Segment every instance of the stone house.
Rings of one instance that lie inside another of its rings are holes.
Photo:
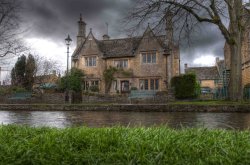
[[[219,58],[216,58],[215,66],[207,67],[188,67],[187,63],[186,65],[185,63],[185,74],[192,73],[196,75],[196,78],[202,88],[209,88],[213,90],[223,86],[223,78],[224,64],[224,60],[219,60]]]
[[[180,55],[179,46],[173,42],[173,31],[171,18],[171,14],[166,14],[166,34],[164,35],[156,36],[149,25],[141,37],[131,37],[119,39],[111,39],[106,33],[101,40],[96,39],[91,30],[86,36],[86,23],[83,21],[81,15],[78,24],[77,46],[72,56],[72,66],[83,70],[86,76],[82,85],[84,90],[89,90],[93,86],[98,87],[100,93],[107,93],[112,94],[129,92],[132,88],[142,90],[167,91],[172,77],[178,75],[180,71],[179,63]],[[105,82],[104,73],[108,68],[117,68],[117,71],[113,74],[113,79],[108,88],[108,81]]]

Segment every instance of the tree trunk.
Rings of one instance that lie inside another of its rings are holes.
[[[231,33],[230,38],[227,42],[229,44],[230,48],[230,54],[231,52],[230,59],[231,63],[230,64],[230,71],[229,92],[229,99],[232,101],[238,101],[242,100],[243,96],[242,85],[242,54],[241,56],[242,50],[242,41],[244,29],[243,24],[243,10],[242,0],[229,0],[228,3],[233,7],[229,7],[230,25],[229,29],[230,33]]]
[[[235,39],[236,43],[228,46],[230,46],[231,57],[230,55],[231,61],[230,72],[229,91],[229,99],[232,101],[238,101],[242,100],[242,73],[241,50],[242,43],[241,42],[241,37],[239,36]],[[236,34],[239,35],[241,34]]]

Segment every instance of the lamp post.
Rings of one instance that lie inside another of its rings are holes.
[[[68,69],[69,65],[68,67],[69,63],[68,65],[69,61],[68,63],[69,55],[69,45],[70,45],[72,40],[69,35],[68,35],[66,39],[65,38],[65,42],[67,46],[67,63],[66,78],[66,89],[65,98],[65,102],[68,103],[69,101],[69,97],[68,82],[68,71],[69,73]]]

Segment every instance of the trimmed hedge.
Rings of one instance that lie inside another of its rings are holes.
[[[199,89],[200,89],[199,85],[196,81],[196,75],[192,74],[187,74],[178,76],[172,78],[171,82],[171,86],[174,87],[174,93],[176,98],[179,99],[190,99],[197,98],[199,93]]]

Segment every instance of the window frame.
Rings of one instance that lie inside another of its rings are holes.
[[[160,86],[160,79],[158,78],[150,78],[148,79],[139,79],[139,90],[145,90],[150,91],[148,90],[154,91],[158,91]]]
[[[141,60],[141,63],[144,64],[156,64],[157,62],[157,51],[150,51],[146,52],[141,52],[141,58],[142,56]]]
[[[96,67],[97,65],[97,57],[95,56],[89,56],[84,58],[85,62],[85,66],[88,67]]]
[[[114,60],[113,63],[116,68],[128,68],[128,59],[117,59],[119,60]]]

